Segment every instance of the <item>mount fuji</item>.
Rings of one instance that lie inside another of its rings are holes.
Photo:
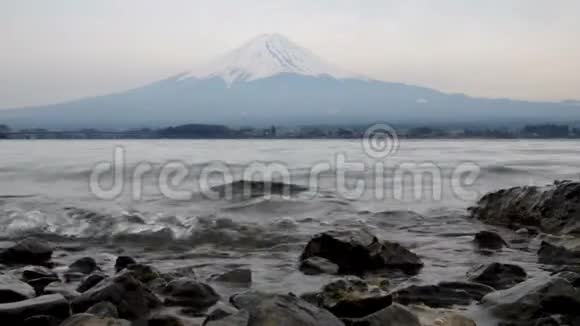
[[[156,127],[192,123],[212,123],[232,125],[361,124],[379,121],[387,121],[392,123],[423,124],[478,123],[482,124],[575,121],[580,120],[580,107],[566,102],[532,102],[503,99],[474,98],[461,94],[447,94],[433,89],[377,80],[349,72],[326,62],[308,50],[277,34],[268,34],[257,37],[212,62],[175,76],[123,92],[50,105],[0,111],[0,122],[14,127],[71,128],[117,128]]]

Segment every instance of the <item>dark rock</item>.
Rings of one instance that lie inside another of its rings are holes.
[[[95,316],[90,314],[83,313],[72,316],[64,321],[60,326],[131,326],[130,322],[126,320]]]
[[[526,280],[527,278],[527,274],[523,268],[517,265],[497,263],[493,263],[488,265],[482,265],[470,273],[470,281],[491,286],[497,290],[501,290],[509,288]]]
[[[212,326],[248,325],[257,326],[281,325],[290,326],[343,326],[344,324],[336,317],[329,312],[325,310],[312,305],[292,295],[282,295],[264,294],[257,292],[247,292],[233,296],[230,300],[235,307],[242,310],[239,313],[216,321],[209,322],[205,325]]]
[[[301,256],[300,260],[302,261],[315,256],[325,258],[338,265],[340,274],[351,274],[360,275],[369,272],[387,269],[398,269],[410,274],[417,273],[423,264],[418,256],[399,244],[385,241],[381,242],[373,235],[365,230],[357,232],[328,232],[317,235],[308,243]]]
[[[7,275],[0,275],[0,304],[5,303],[16,302],[34,298],[36,293],[33,287],[26,283],[19,280],[14,277]]]
[[[580,265],[580,252],[572,251],[564,247],[558,246],[553,245],[543,240],[538,251],[538,259],[539,263],[543,264],[560,265]]]
[[[118,273],[130,265],[137,264],[137,263],[132,257],[126,256],[118,256],[115,263],[115,272]]]
[[[33,287],[37,295],[43,294],[45,289],[48,285],[56,282],[60,282],[60,278],[45,277],[47,278],[40,278],[27,281],[28,284]]]
[[[226,318],[226,317],[234,315],[238,313],[238,310],[233,307],[227,306],[221,306],[216,308],[209,312],[202,326],[204,326],[208,323],[212,321],[215,321]]]
[[[230,271],[220,275],[214,278],[215,281],[220,282],[230,283],[243,284],[252,284],[252,274],[251,270],[247,269],[236,269],[231,271]]]
[[[404,305],[417,304],[422,304],[434,308],[449,308],[455,305],[469,306],[474,301],[480,301],[486,295],[496,290],[486,285],[474,283],[452,282],[443,282],[436,285],[430,285],[418,286],[414,285],[397,291],[392,294],[394,301]]]
[[[578,223],[578,214],[580,214],[580,183],[571,181],[557,181],[552,185],[541,187],[534,186],[516,187],[487,194],[481,198],[476,207],[470,208],[472,216],[486,223],[505,226],[517,229],[523,226],[536,227],[545,232],[552,233],[577,234],[580,229]]]
[[[191,279],[181,278],[172,281],[168,283],[163,292],[167,296],[165,300],[165,305],[172,306],[182,306],[200,309],[205,309],[210,307],[217,303],[220,297],[215,291],[215,290],[208,285]]]
[[[55,294],[57,295],[48,295],[17,302],[0,304],[0,320],[3,325],[18,325],[24,322],[24,320],[32,316],[37,316],[41,315],[52,316],[60,320],[67,318],[70,314],[70,308],[66,299],[61,295]]]
[[[69,268],[68,272],[73,273],[79,273],[87,275],[93,273],[98,267],[96,262],[93,258],[89,257],[84,257],[72,263],[69,267]]]
[[[180,319],[174,316],[168,315],[159,315],[153,317],[148,320],[147,325],[148,326],[184,326],[184,325]]]
[[[113,304],[107,301],[105,302],[101,302],[94,305],[87,310],[86,313],[94,315],[100,317],[117,318],[119,317],[117,309]]]
[[[104,281],[82,294],[72,301],[72,308],[74,313],[80,313],[84,312],[92,306],[103,301],[108,301],[114,305],[117,309],[120,317],[131,320],[142,318],[148,315],[151,309],[158,307],[162,304],[155,295],[140,282],[129,274],[122,274],[113,278]]]
[[[358,319],[343,319],[343,320],[347,326],[422,326],[417,316],[406,308],[405,307],[395,303],[390,306],[372,314]]]
[[[328,274],[338,274],[339,270],[338,266],[325,258],[319,257],[311,257],[300,262],[299,269],[305,274],[309,275]]]
[[[76,291],[80,293],[83,293],[87,291],[98,284],[102,281],[108,278],[108,276],[102,273],[98,272],[92,274],[85,278],[77,288]]]
[[[489,231],[481,231],[475,235],[474,242],[476,246],[480,249],[484,249],[497,250],[504,248],[502,247],[507,247],[507,244],[503,238],[496,233]]]
[[[554,315],[571,316],[578,316],[580,309],[580,291],[572,286],[567,280],[558,276],[550,276],[552,277],[535,278],[519,284],[509,289],[492,293],[484,297],[483,304],[497,317],[510,322],[534,322],[542,318]]]
[[[46,242],[38,239],[27,238],[19,242],[13,246],[5,249],[0,252],[0,263],[9,265],[18,264],[45,265],[51,258],[54,249]]]
[[[59,326],[61,322],[61,320],[52,316],[42,315],[38,316],[35,316],[24,319],[23,326]]]

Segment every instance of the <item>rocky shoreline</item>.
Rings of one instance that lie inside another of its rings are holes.
[[[333,230],[317,234],[308,241],[296,261],[296,268],[306,275],[331,274],[335,279],[310,292],[299,295],[267,293],[251,290],[252,274],[251,269],[239,268],[205,279],[198,277],[193,269],[183,267],[163,272],[135,257],[120,255],[115,258],[114,272],[106,273],[92,257],[80,258],[68,266],[54,266],[54,244],[35,238],[27,238],[4,248],[0,252],[0,318],[6,325],[53,326],[149,325],[154,326],[197,325],[220,326],[313,325],[470,326],[476,323],[461,312],[463,307],[477,305],[496,318],[499,325],[580,325],[580,250],[571,245],[576,238],[580,216],[580,182],[560,181],[545,187],[518,187],[487,194],[470,211],[472,218],[511,229],[518,237],[540,241],[537,261],[553,272],[545,277],[530,277],[522,266],[497,261],[484,264],[470,271],[462,281],[453,280],[425,285],[393,284],[388,276],[394,273],[411,279],[422,271],[423,263],[420,256],[398,243],[381,239],[365,228],[355,231]],[[473,250],[493,258],[495,254],[514,245],[492,231],[482,231],[473,236]],[[233,284],[241,288],[236,294],[226,297],[208,283]]]

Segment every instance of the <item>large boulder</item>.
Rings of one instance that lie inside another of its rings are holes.
[[[517,265],[497,263],[493,263],[488,265],[482,265],[473,270],[469,274],[470,281],[483,284],[488,285],[498,290],[506,289],[524,281],[527,279],[527,274],[523,268]]]
[[[70,309],[69,304],[65,298],[62,295],[57,294],[53,295],[48,295],[17,302],[0,304],[0,320],[3,325],[18,325],[23,324],[24,320],[32,316],[40,316],[38,315],[52,316],[61,320],[67,318],[70,314]]]
[[[501,319],[512,322],[526,322],[531,323],[543,318],[549,317],[553,315],[572,316],[576,316],[580,315],[580,290],[576,289],[565,277],[554,276],[535,278],[519,284],[509,289],[496,292],[489,294],[483,298],[482,302],[495,316]]]
[[[104,281],[79,296],[72,301],[72,308],[74,313],[81,313],[85,312],[92,306],[98,303],[107,301],[113,304],[117,308],[120,318],[132,320],[145,317],[149,314],[151,310],[161,305],[161,303],[157,297],[139,281],[129,274],[122,274],[113,278]]]
[[[474,302],[478,302],[486,295],[494,291],[494,289],[486,285],[476,283],[452,282],[443,282],[436,285],[414,285],[395,291],[392,295],[394,301],[405,305],[418,304],[422,304],[434,308],[450,308],[457,305],[462,306],[467,306]]]
[[[14,246],[3,249],[0,253],[0,263],[9,265],[18,264],[44,265],[51,260],[53,249],[47,242],[38,239],[28,238],[15,244]]]
[[[558,181],[551,185],[541,187],[533,186],[516,187],[497,191],[483,196],[475,207],[470,208],[472,216],[486,223],[505,226],[517,229],[523,226],[529,226],[536,227],[548,233],[568,233],[573,234],[578,233],[580,224],[580,182]]]
[[[72,273],[76,273],[85,274],[87,275],[92,273],[99,268],[96,262],[93,258],[89,257],[85,257],[80,259],[79,259],[74,262],[69,266],[68,271],[68,272]]]
[[[34,298],[36,293],[33,287],[26,283],[19,280],[14,277],[7,275],[0,275],[0,304],[5,303],[16,302]]]
[[[211,326],[235,326],[239,325],[266,326],[274,325],[297,326],[344,326],[343,322],[329,312],[313,305],[292,295],[282,295],[264,294],[256,292],[247,292],[233,296],[230,300],[233,305],[241,311],[237,314],[215,321],[208,322],[206,325]]]
[[[387,269],[398,269],[410,274],[415,274],[422,268],[423,264],[418,256],[406,248],[397,243],[385,241],[381,241],[366,230],[362,230],[357,232],[341,232],[333,231],[327,232],[317,235],[309,241],[302,254],[299,260],[303,261],[312,257],[320,257],[325,258],[337,265],[341,274],[351,274],[360,275],[370,272]]]

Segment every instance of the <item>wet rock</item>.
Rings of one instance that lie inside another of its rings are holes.
[[[142,264],[133,264],[126,267],[126,270],[122,273],[132,275],[136,279],[145,284],[154,280],[160,277],[160,273],[153,267],[148,265]]]
[[[483,298],[483,304],[497,317],[510,322],[533,322],[539,319],[553,315],[573,316],[577,316],[580,309],[580,291],[577,289],[565,279],[558,276],[550,276],[552,277],[535,278],[519,284],[509,289],[491,293]]]
[[[25,319],[23,323],[23,326],[59,326],[61,321],[61,320],[52,316],[42,315],[38,316],[33,316]]]
[[[243,310],[231,315],[229,315],[222,318],[214,319],[210,319],[208,318],[204,321],[203,326],[245,326],[249,325],[250,318],[250,314],[247,310]],[[288,324],[291,325],[293,324]]]
[[[357,319],[343,319],[343,320],[347,326],[421,326],[420,322],[417,316],[403,306],[395,303],[386,308],[365,317]]]
[[[238,313],[238,310],[233,307],[229,306],[219,306],[209,312],[202,326],[204,326],[208,323],[212,321],[215,321],[226,318],[226,317],[234,315]]]
[[[476,323],[472,320],[466,317],[459,314],[455,311],[446,309],[435,309],[420,305],[413,305],[407,308],[417,315],[422,325],[429,326],[476,326]]]
[[[72,263],[69,267],[68,272],[73,273],[79,273],[87,275],[93,273],[98,267],[96,262],[93,258],[89,257],[84,257]]]
[[[98,272],[92,274],[85,278],[77,288],[76,291],[80,293],[83,293],[87,291],[98,284],[102,281],[108,278],[108,276],[102,273]]]
[[[33,287],[26,283],[19,280],[14,277],[7,275],[0,275],[0,304],[5,303],[16,302],[34,298],[36,293]]]
[[[580,252],[570,250],[564,247],[551,244],[543,240],[538,251],[538,259],[539,263],[543,264],[560,265],[580,265]]]
[[[64,296],[68,301],[71,301],[80,296],[80,293],[71,288],[67,285],[59,281],[51,283],[43,289],[43,294],[60,294]]]
[[[18,264],[44,265],[51,260],[53,249],[47,242],[37,239],[27,238],[17,243],[13,246],[5,249],[0,252],[0,263],[9,265]]]
[[[137,264],[137,263],[132,257],[126,256],[118,256],[115,263],[115,272],[118,273],[130,265]]]
[[[83,313],[74,315],[64,321],[60,326],[131,326],[130,322],[126,320],[111,318],[95,316],[90,314]]]
[[[48,285],[56,282],[60,282],[60,278],[45,277],[47,278],[40,278],[27,281],[28,284],[33,287],[37,295],[43,294],[45,289]]]
[[[94,315],[99,317],[118,318],[118,313],[117,309],[113,304],[108,301],[104,302],[101,302],[94,305],[87,310],[86,313]]]
[[[496,290],[486,285],[475,283],[451,282],[443,282],[436,285],[428,285],[418,286],[414,285],[397,291],[392,294],[394,301],[405,305],[416,304],[422,304],[434,308],[449,308],[456,305],[467,306],[474,302],[478,302],[486,295]]]
[[[497,263],[493,263],[488,265],[483,265],[470,272],[469,280],[472,282],[488,285],[498,290],[506,289],[524,281],[527,279],[527,274],[523,268],[517,265]]]
[[[311,257],[300,262],[299,268],[304,274],[308,275],[329,274],[333,275],[334,274],[338,274],[339,268],[338,266],[327,259],[320,257]]]
[[[500,236],[496,233],[489,231],[481,231],[475,235],[474,242],[477,248],[481,249],[498,250],[504,247],[508,247],[506,241]]]
[[[250,269],[236,269],[225,273],[214,278],[215,281],[220,282],[228,283],[243,284],[247,285],[252,283],[252,273]]]
[[[32,316],[37,316],[41,315],[52,316],[58,319],[64,319],[68,317],[70,313],[70,308],[66,299],[61,295],[55,294],[57,295],[47,295],[17,302],[0,304],[0,320],[3,325],[19,325],[26,319]]]
[[[476,207],[470,208],[472,216],[486,223],[506,226],[515,229],[525,226],[538,227],[544,232],[557,234],[561,233],[574,234],[579,231],[577,217],[580,212],[580,183],[571,181],[558,181],[551,185],[542,187],[532,186],[516,187],[487,194],[481,198]]]
[[[175,280],[168,283],[163,292],[167,296],[165,300],[165,305],[172,306],[182,306],[200,309],[206,309],[216,304],[220,297],[213,288],[206,284],[190,279],[183,278]]]
[[[34,266],[30,265],[25,267],[24,267],[17,271],[16,272],[17,276],[19,274],[21,279],[25,282],[36,279],[43,278],[58,278],[58,275],[50,269],[42,266]]]
[[[116,307],[121,318],[132,320],[147,316],[151,310],[161,305],[161,303],[157,297],[139,281],[129,274],[122,274],[113,278],[105,280],[96,286],[82,294],[72,301],[72,306],[73,312],[78,313],[84,312],[92,306],[103,301],[108,301]]]
[[[336,316],[342,318],[361,318],[374,313],[391,305],[393,301],[391,296],[383,293],[375,287],[374,289],[365,281],[356,277],[349,277],[336,280],[324,286],[320,293],[314,295],[306,300],[331,312]]]
[[[287,325],[288,326],[340,326],[344,325],[340,320],[329,312],[325,310],[312,305],[292,295],[282,295],[264,294],[257,292],[247,292],[232,296],[230,300],[235,307],[241,310],[239,313],[216,321],[207,322],[207,326],[248,325],[250,319],[252,326]]]
[[[357,232],[328,232],[317,235],[308,243],[301,256],[301,262],[312,257],[321,257],[329,260],[339,266],[339,272],[342,274],[351,274],[360,275],[369,272],[386,269],[398,269],[410,274],[417,273],[423,264],[417,255],[400,245],[396,243],[385,241],[381,242],[373,235],[366,230],[362,230]]]

